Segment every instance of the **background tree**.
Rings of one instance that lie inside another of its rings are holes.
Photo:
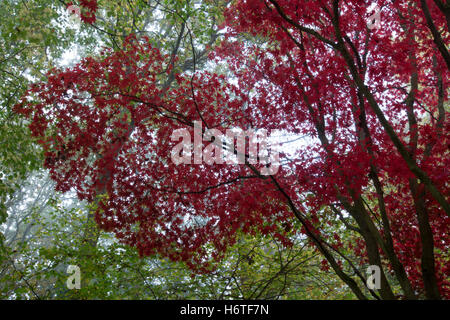
[[[141,258],[136,249],[119,243],[111,233],[101,233],[93,257],[82,271],[80,276],[95,280],[92,286],[82,286],[81,290],[68,290],[66,284],[68,278],[67,267],[73,264],[77,265],[82,257],[79,250],[85,228],[85,218],[89,209],[87,203],[79,203],[74,193],[61,194],[54,192],[54,184],[46,174],[38,173],[30,177],[11,203],[8,220],[2,229],[5,235],[8,259],[3,260],[0,269],[0,296],[5,299],[312,299],[353,298],[351,292],[342,285],[337,277],[320,270],[321,266],[320,259],[306,244],[302,237],[298,237],[294,246],[285,248],[276,240],[260,236],[250,237],[242,235],[237,244],[229,249],[224,259],[216,265],[214,272],[206,274],[194,274],[181,262],[175,263],[158,256]]]

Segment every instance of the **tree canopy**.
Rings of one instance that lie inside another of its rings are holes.
[[[103,45],[87,51],[77,64],[67,67],[42,65],[46,75],[37,77],[14,103],[14,117],[29,122],[28,129],[23,124],[17,132],[30,130],[30,148],[42,147],[43,164],[59,193],[75,192],[78,200],[91,204],[84,211],[92,225],[81,228],[78,249],[86,245],[91,249],[78,253],[83,267],[93,257],[99,267],[108,256],[100,245],[103,234],[114,235],[118,245],[143,257],[164,257],[164,263],[184,264],[192,271],[207,277],[242,260],[242,252],[252,248],[231,278],[240,279],[234,291],[219,281],[211,287],[215,297],[220,290],[235,298],[282,297],[308,278],[300,270],[319,266],[327,282],[345,284],[349,290],[333,296],[363,299],[448,299],[450,295],[450,275],[449,132],[448,92],[450,60],[450,10],[448,2],[423,0],[371,1],[308,0],[162,1],[78,1],[86,49],[97,39]],[[258,141],[259,153],[255,156],[248,135],[265,130],[301,140],[291,153],[281,146],[290,143],[276,138],[263,155],[263,141]],[[380,267],[380,288],[368,288],[366,268],[372,265]],[[280,262],[252,258],[280,246]],[[280,277],[288,269],[300,276],[287,287]],[[266,170],[273,164],[266,161],[275,153],[280,153],[276,171]],[[242,133],[229,141],[223,135],[234,130]],[[371,22],[374,5],[379,17],[379,25]],[[191,139],[180,141],[177,132],[185,132]],[[261,269],[265,279],[250,278]],[[173,161],[174,154],[188,160],[181,163]],[[239,139],[249,143],[241,149]],[[60,9],[75,4],[63,3]],[[235,159],[224,162],[222,156]]]

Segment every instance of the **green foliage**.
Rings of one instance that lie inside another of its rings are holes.
[[[275,240],[256,235],[254,237],[244,236],[230,249],[222,261],[216,264],[213,272],[206,274],[194,274],[183,264],[156,257],[140,258],[135,249],[119,243],[108,233],[101,233],[96,247],[91,252],[88,261],[80,250],[86,223],[86,217],[89,206],[79,203],[72,197],[63,197],[51,191],[53,186],[38,176],[29,180],[29,187],[22,192],[35,200],[27,207],[19,200],[15,206],[15,214],[20,217],[20,224],[10,224],[10,232],[6,232],[8,241],[8,255],[1,265],[0,282],[0,294],[3,298],[14,299],[307,299],[354,298],[347,288],[332,274],[320,270],[320,257],[302,239],[297,238],[292,247],[284,247]],[[80,290],[67,290],[66,282],[69,276],[66,269],[70,265],[81,266],[81,278],[90,279]],[[36,194],[32,186],[41,186],[44,192]]]

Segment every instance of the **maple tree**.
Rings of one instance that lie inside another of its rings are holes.
[[[234,2],[224,11],[226,37],[210,56],[216,64],[225,64],[229,72],[221,74],[195,68],[195,46],[191,37],[194,71],[174,74],[175,82],[165,86],[177,59],[156,49],[147,37],[131,35],[125,40],[121,50],[104,50],[100,56],[86,58],[74,67],[66,70],[52,69],[46,81],[32,86],[15,110],[31,119],[30,128],[45,150],[45,164],[60,191],[76,190],[80,200],[97,201],[96,220],[101,229],[114,232],[123,243],[136,247],[141,255],[161,254],[175,261],[183,260],[192,268],[206,273],[210,270],[209,257],[220,260],[228,247],[235,244],[237,232],[270,234],[285,245],[291,244],[290,233],[294,218],[302,224],[301,231],[324,257],[324,268],[332,268],[360,300],[370,295],[378,299],[450,298],[449,234],[449,150],[447,92],[450,61],[446,45],[449,41],[449,5],[441,1],[371,1],[243,0]],[[255,128],[282,130],[309,137],[311,141],[290,159],[285,160],[276,175],[261,175],[262,164],[175,164],[170,161],[170,153],[175,144],[169,137],[176,129],[187,128],[193,132],[194,121],[202,121],[204,129]],[[377,291],[364,289],[365,277],[362,267],[369,264],[381,266],[381,288]],[[367,27],[368,7],[374,2],[381,8],[382,27],[371,30]],[[327,228],[340,220],[354,236],[342,238],[342,230]],[[348,256],[349,249],[358,257],[358,264]]]

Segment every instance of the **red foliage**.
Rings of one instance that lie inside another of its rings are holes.
[[[130,38],[120,52],[105,52],[99,59],[87,58],[70,70],[51,70],[47,82],[32,87],[16,110],[32,119],[30,130],[39,138],[46,151],[46,165],[61,192],[75,188],[80,198],[92,201],[96,195],[108,193],[97,215],[98,224],[106,230],[114,231],[119,239],[138,248],[142,255],[158,253],[206,271],[209,244],[213,245],[213,256],[218,259],[226,248],[235,241],[236,230],[269,232],[288,244],[286,224],[299,214],[304,218],[302,231],[312,237],[320,237],[338,248],[349,247],[367,263],[366,242],[358,238],[356,243],[346,243],[345,237],[334,234],[327,239],[323,223],[334,224],[336,212],[325,208],[335,205],[339,211],[349,212],[349,208],[370,211],[370,216],[382,233],[386,225],[381,224],[383,209],[389,222],[394,248],[416,292],[424,291],[421,266],[421,237],[414,197],[424,201],[434,241],[436,278],[442,295],[449,298],[449,216],[409,168],[355,78],[359,77],[415,162],[448,201],[449,191],[449,116],[441,106],[447,102],[448,68],[434,41],[418,1],[371,2],[353,0],[340,3],[338,25],[343,40],[340,44],[333,13],[333,1],[281,0],[277,1],[247,0],[237,2],[226,11],[227,38],[210,58],[219,63],[226,63],[238,79],[238,85],[232,85],[222,76],[205,72],[189,75],[177,75],[177,85],[170,89],[161,90],[170,59],[148,44],[146,39]],[[283,130],[309,136],[311,141],[273,177],[261,177],[247,165],[174,165],[170,160],[170,135],[177,128],[191,127],[195,120],[202,120],[206,127],[221,129],[252,126],[274,130]],[[367,6],[373,2],[383,8],[381,29],[367,30]],[[438,31],[447,28],[444,15],[429,0],[428,4]],[[239,41],[242,32],[257,35],[264,39],[264,45]],[[376,179],[383,191],[381,197],[374,185]],[[413,194],[411,186],[416,181],[420,190]],[[445,43],[449,43],[449,33],[442,33]],[[415,76],[418,85],[411,89]]]

